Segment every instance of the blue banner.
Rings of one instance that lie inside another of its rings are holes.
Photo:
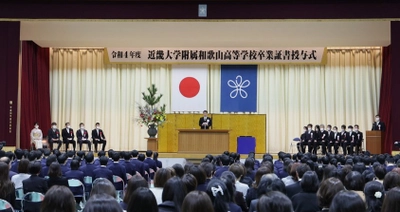
[[[221,112],[257,112],[257,65],[222,65],[221,68]]]

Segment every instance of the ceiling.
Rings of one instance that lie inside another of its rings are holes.
[[[123,21],[99,20],[95,21],[79,20],[30,20],[21,22],[21,40],[31,40],[43,47],[168,47],[350,47],[373,46],[386,46],[390,44],[390,21],[378,20],[342,20],[328,21],[286,20],[266,21],[262,20],[240,21],[153,21],[146,20],[138,21],[127,20]]]

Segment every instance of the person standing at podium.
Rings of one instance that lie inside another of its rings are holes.
[[[378,115],[375,116],[375,121],[372,126],[372,129],[370,130],[375,131],[385,131],[386,127],[385,128],[385,123],[381,121],[380,120],[380,116]]]
[[[202,129],[210,129],[208,128],[212,127],[212,120],[209,116],[208,118],[208,112],[209,111],[205,110],[203,112],[203,118],[202,116],[199,120],[199,125],[201,128]]]

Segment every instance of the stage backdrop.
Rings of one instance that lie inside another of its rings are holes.
[[[309,123],[317,124],[348,125],[359,124],[362,131],[369,130],[374,119],[374,115],[378,112],[379,96],[382,68],[381,48],[376,48],[328,49],[326,65],[258,65],[257,114],[267,114],[265,129],[267,133],[264,151],[276,153],[282,150],[289,151],[291,140],[301,134],[303,126]],[[51,96],[51,118],[62,126],[66,121],[70,121],[75,130],[81,121],[86,123],[87,128],[92,129],[97,121],[101,122],[109,142],[107,148],[112,148],[118,150],[146,149],[147,128],[138,126],[135,120],[138,116],[137,103],[144,103],[141,97],[141,92],[145,91],[152,83],[156,84],[163,96],[161,103],[166,104],[167,113],[171,113],[171,65],[139,64],[104,64],[104,49],[52,49],[51,56],[50,86]],[[221,65],[208,65],[207,110],[214,115],[219,114],[225,114],[220,112],[221,86]],[[161,151],[173,151],[174,145],[160,148]],[[195,120],[201,115],[201,111],[196,111]],[[164,136],[162,131],[158,137]],[[176,121],[171,118],[171,122]]]
[[[252,136],[256,138],[256,153],[264,153],[266,146],[266,114],[211,114],[212,121],[213,125],[212,129],[226,129],[230,130],[229,135],[229,151],[233,151],[236,152],[237,148],[237,137],[242,136]],[[178,129],[201,129],[198,125],[199,119],[203,115],[197,114],[178,114],[167,114],[168,122],[163,127],[159,129],[159,152],[178,152]]]

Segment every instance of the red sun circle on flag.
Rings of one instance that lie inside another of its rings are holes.
[[[187,98],[191,98],[196,96],[199,93],[200,89],[200,84],[197,79],[196,79],[192,77],[184,77],[186,78],[182,79],[179,85],[179,90],[182,95]]]

